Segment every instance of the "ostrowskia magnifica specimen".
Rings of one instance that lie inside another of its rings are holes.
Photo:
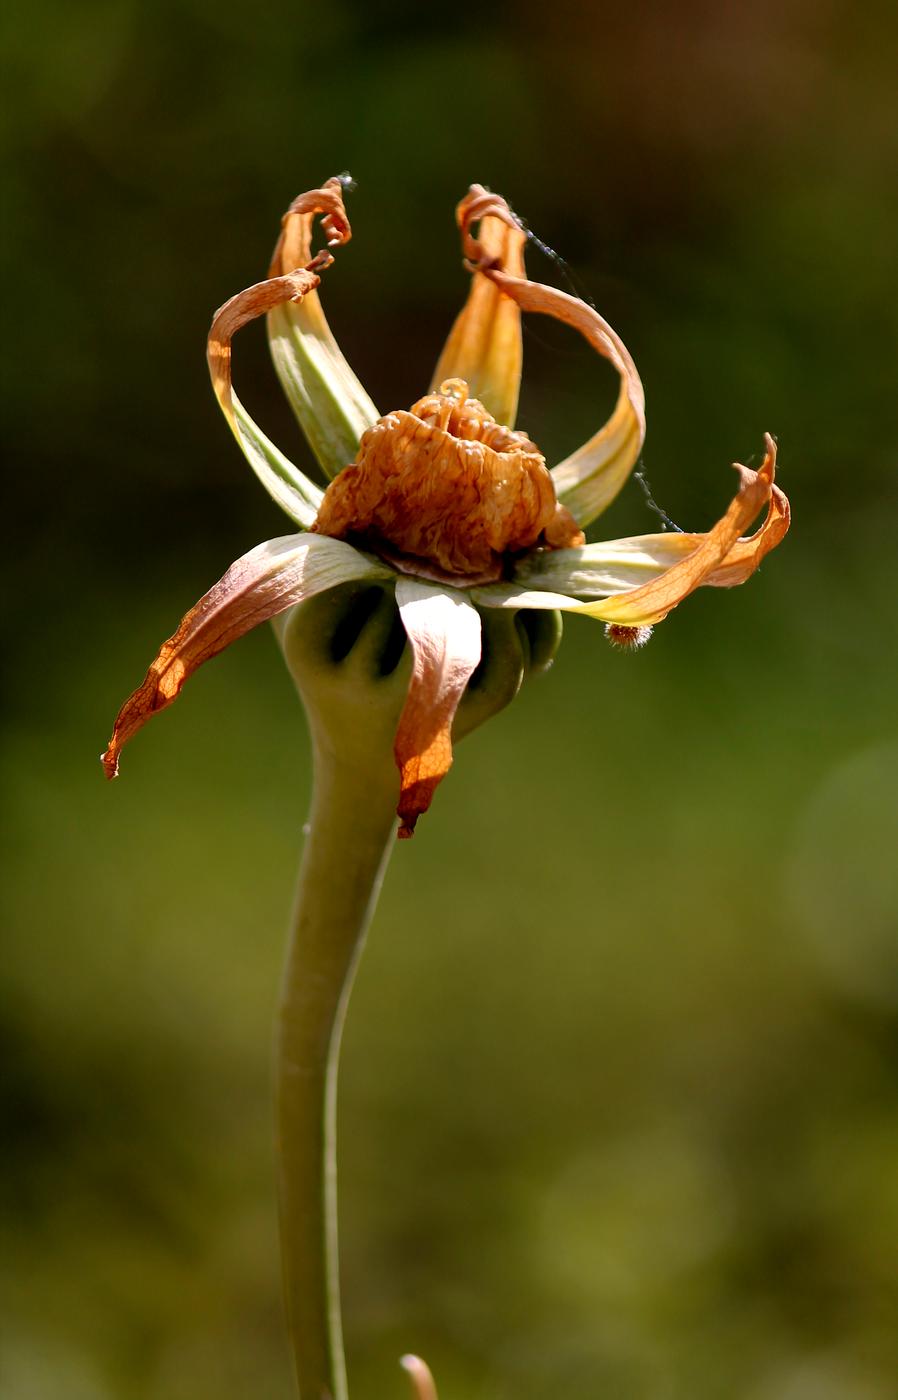
[[[117,774],[121,747],[149,717],[172,702],[194,670],[250,629],[341,583],[361,580],[391,592],[412,654],[408,691],[395,734],[400,835],[409,836],[452,761],[452,720],[481,658],[482,621],[492,609],[522,613],[522,677],[530,638],[542,654],[550,628],[534,619],[535,610],[566,610],[604,621],[612,642],[639,646],[652,628],[700,584],[728,587],[746,580],[789,528],[788,499],[774,483],[776,448],[770,435],[759,471],[738,465],[738,493],[708,533],[664,533],[586,544],[582,532],[615,498],[640,454],[645,432],[644,391],[632,359],[619,337],[589,304],[524,277],[525,231],[504,200],[474,185],[456,211],[467,265],[473,277],[470,293],[439,359],[430,391],[410,408],[380,416],[340,353],[326,322],[316,290],[333,255],[311,252],[312,222],[320,214],[330,249],[351,238],[340,179],[296,198],[285,216],[268,279],[234,296],[216,313],[208,339],[209,366],[218,400],[251,466],[300,531],[261,544],[242,557],[183,619],[119,714],[104,760],[108,776]],[[550,471],[536,443],[514,427],[522,360],[520,311],[548,315],[573,327],[617,369],[622,384],[613,415],[592,439]],[[232,338],[243,325],[266,313],[273,358],[292,406],[331,484],[324,493],[269,441],[247,413],[231,386]],[[766,518],[753,536],[741,536],[766,505]]]

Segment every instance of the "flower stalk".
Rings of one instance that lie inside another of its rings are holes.
[[[399,782],[393,738],[416,661],[405,637],[396,592],[381,582],[355,582],[320,593],[275,620],[275,630],[309,720],[313,757],[313,795],[280,998],[275,1043],[275,1088],[279,1200],[286,1309],[301,1400],[347,1400],[341,1335],[337,1229],[336,1148],[336,1090],[341,1035],[352,985],[395,838]],[[510,703],[526,676],[538,673],[551,663],[560,635],[555,614],[534,614],[526,628],[511,615],[493,612],[482,621],[487,657],[457,709],[452,737],[458,740]],[[409,1373],[414,1386],[423,1386],[421,1363]]]
[[[342,1345],[338,1272],[336,1177],[336,1104],[338,1061],[343,1025],[353,980],[394,841],[396,792],[395,768],[374,761],[363,772],[343,761],[332,748],[318,744],[314,754],[314,790],[308,834],[303,854],[278,1013],[275,1049],[275,1081],[282,1258],[287,1315],[301,1400],[346,1400],[347,1390]]]
[[[336,1167],[337,1074],[342,1031],[353,981],[395,838],[398,777],[392,753],[392,736],[408,685],[408,662],[394,644],[397,618],[391,589],[348,583],[301,604],[275,623],[277,635],[308,715],[313,752],[313,796],[301,863],[277,1018],[274,1059],[278,1183],[285,1304],[301,1400],[347,1400],[340,1315]]]

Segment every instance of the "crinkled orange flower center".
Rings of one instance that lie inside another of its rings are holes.
[[[539,545],[562,547],[583,543],[583,537],[572,518],[556,501],[554,486],[542,454],[526,434],[501,425],[470,392],[464,379],[450,379],[410,408],[387,414],[363,434],[356,462],[340,473],[327,489],[314,528],[319,533],[368,545],[403,571],[444,582],[472,585],[502,578],[508,558]]]

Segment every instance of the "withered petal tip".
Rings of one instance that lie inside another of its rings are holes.
[[[119,754],[107,748],[100,756],[100,760],[104,770],[105,777],[111,781],[119,776]]]

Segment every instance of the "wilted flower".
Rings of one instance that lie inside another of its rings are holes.
[[[153,714],[171,704],[191,672],[247,631],[321,592],[355,579],[395,587],[396,604],[411,651],[411,676],[393,747],[400,777],[400,836],[409,836],[451,763],[451,729],[461,698],[482,657],[482,610],[565,610],[602,620],[612,643],[640,646],[658,622],[700,585],[729,587],[746,580],[789,529],[789,502],[774,482],[776,448],[771,436],[759,471],[738,465],[739,487],[726,512],[706,534],[662,533],[586,545],[582,531],[618,494],[641,451],[645,428],[643,388],[630,355],[611,327],[584,301],[525,278],[523,252],[527,234],[504,200],[475,185],[456,210],[472,288],[439,360],[430,391],[410,408],[380,416],[341,355],[322,312],[316,289],[333,255],[310,250],[314,217],[319,214],[330,249],[351,238],[338,178],[296,199],[285,216],[268,278],[231,298],[214,316],[207,355],[216,395],[238,441],[259,479],[301,530],[261,544],[238,560],[185,617],[119,713],[103,762],[108,776],[116,776],[121,747]],[[528,435],[514,430],[522,357],[520,312],[544,313],[575,328],[620,374],[620,393],[611,417],[595,436],[552,470]],[[231,344],[240,327],[267,313],[272,356],[289,400],[323,469],[333,478],[324,494],[269,441],[231,388]],[[753,536],[741,537],[766,505],[766,518]]]

